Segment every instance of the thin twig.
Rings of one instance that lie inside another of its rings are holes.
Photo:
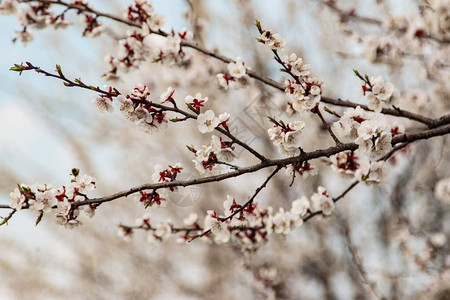
[[[242,212],[246,207],[250,207],[252,204],[254,200],[261,190],[266,187],[267,183],[272,179],[272,177],[282,168],[278,166],[265,180],[256,190],[252,197],[238,209],[236,209],[233,213],[226,217],[220,218],[220,222],[224,222],[231,219],[237,214]],[[198,235],[193,237],[192,240],[207,235],[211,233],[211,229],[209,229],[205,231]]]

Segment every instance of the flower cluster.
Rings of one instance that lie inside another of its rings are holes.
[[[392,134],[388,127],[377,119],[372,119],[361,123],[357,130],[358,138],[354,141],[359,145],[358,150],[364,153],[369,153],[373,157],[379,157],[389,152],[392,148],[391,142],[392,140]]]
[[[235,149],[231,142],[223,141],[222,137],[218,137],[213,134],[210,144],[207,146],[203,145],[200,150],[191,149],[195,154],[196,158],[192,161],[195,163],[195,167],[198,172],[203,175],[210,172],[214,170],[218,162],[230,162],[234,160],[237,156]]]
[[[355,109],[351,108],[347,109],[344,113],[339,120],[333,123],[333,131],[339,138],[343,142],[353,142],[359,136],[357,131],[361,123],[373,117],[372,113],[366,111],[359,106],[358,105]]]
[[[354,151],[343,151],[332,156],[326,161],[330,163],[332,169],[337,172],[345,176],[354,176],[355,172],[359,167],[359,158],[355,155]]]
[[[333,123],[333,131],[340,140],[346,142],[356,142],[359,146],[359,151],[370,154],[372,158],[381,156],[389,152],[392,148],[391,142],[393,137],[391,136],[404,133],[404,126],[387,122],[381,115],[368,112],[362,109],[359,106],[354,109],[350,108],[346,110],[339,120]]]
[[[170,66],[177,65],[186,65],[189,60],[189,56],[183,51],[182,46],[182,41],[187,41],[192,40],[193,36],[192,32],[187,31],[185,27],[178,33],[173,32],[166,37],[164,46],[162,47],[152,61],[157,62],[166,63]]]
[[[270,117],[271,122],[275,124],[272,128],[268,129],[268,133],[271,140],[273,140],[274,145],[278,147],[278,151],[282,154],[290,156],[294,156],[300,154],[300,143],[301,145],[300,136],[302,131],[305,126],[305,122],[301,121],[296,121],[286,124],[282,121],[277,121]]]
[[[401,54],[402,52],[396,39],[391,36],[376,36],[372,35],[365,38],[363,42],[362,49],[362,55],[367,58],[370,62],[375,63],[382,63],[394,65],[402,65]]]
[[[68,228],[73,228],[82,224],[78,219],[80,210],[84,210],[87,216],[92,218],[98,205],[92,204],[85,206],[72,207],[73,204],[82,201],[87,200],[87,193],[95,188],[96,178],[86,175],[79,176],[79,169],[72,169],[71,182],[67,185],[55,188],[50,185],[34,184],[31,185],[21,184],[10,194],[11,199],[10,207],[16,210],[20,210],[27,207],[31,211],[39,214],[37,223],[40,221],[44,213],[54,212],[56,216],[56,223],[64,226]]]
[[[355,177],[358,181],[368,185],[374,186],[381,182],[383,178],[384,172],[384,167],[385,163],[381,161],[374,162],[364,158],[357,157],[353,151],[346,151],[335,154],[325,161],[331,165],[332,170],[348,178]]]
[[[32,27],[37,29],[41,29],[47,26],[49,22],[47,18],[52,16],[48,9],[51,6],[48,4],[44,4],[28,5],[23,7],[18,11],[17,9],[19,2],[14,0],[8,0],[0,2],[0,13],[8,15],[11,14],[16,14],[17,19],[20,24],[24,28],[20,31],[16,32],[16,35],[13,41],[19,39],[25,44],[33,39],[33,31],[28,28]]]
[[[149,53],[148,48],[143,44],[144,40],[144,35],[135,30],[131,31],[130,30],[126,32],[126,37],[118,41],[119,48],[116,56],[109,54],[105,56],[104,60],[107,65],[108,69],[107,73],[104,74],[104,77],[108,80],[115,80],[119,78],[117,73],[119,69],[122,72],[127,73],[130,69],[139,67],[140,63],[145,60]]]
[[[170,219],[155,226],[151,226],[149,214],[136,219],[136,227],[120,225],[120,235],[127,238],[132,234],[134,229],[142,229],[150,231],[148,238],[149,242],[162,241],[172,233],[182,233],[177,242],[185,242],[201,236],[203,241],[207,242],[211,240],[218,244],[222,244],[232,242],[238,244],[244,250],[257,250],[269,237],[272,233],[286,235],[303,224],[303,220],[313,214],[320,213],[324,216],[329,216],[335,208],[334,201],[329,196],[325,188],[319,186],[317,192],[312,195],[310,200],[304,196],[293,201],[290,210],[286,211],[282,208],[275,212],[271,206],[265,208],[252,201],[242,205],[237,203],[234,197],[228,196],[223,205],[225,214],[219,215],[215,210],[208,210],[201,227],[197,213],[191,213],[184,221],[184,227],[176,228]]]
[[[80,19],[81,24],[84,26],[83,35],[84,36],[92,37],[96,37],[98,36],[106,30],[105,26],[101,24],[97,21],[97,16],[85,12],[81,14]],[[83,4],[84,6],[89,4]],[[83,1],[79,1],[77,2],[81,2]]]
[[[361,160],[359,167],[355,172],[355,178],[359,181],[372,186],[376,185],[381,182],[383,177],[384,167],[384,162],[380,161],[379,162],[375,162],[367,160]]]
[[[134,4],[127,7],[124,13],[124,15],[128,20],[142,24],[142,32],[158,32],[163,25],[164,27],[165,21],[165,17],[155,12],[151,4],[144,0],[135,0]]]
[[[244,207],[241,205],[236,203],[236,200],[230,196],[227,196],[227,200],[223,204],[225,216],[233,216],[231,217],[218,216],[216,212],[212,210],[209,210],[204,220],[204,231],[210,230],[212,234],[211,238],[218,244],[228,243],[232,240],[241,246],[242,248],[247,250],[256,249],[262,245],[266,240],[267,232],[264,225],[264,219],[266,219],[270,211],[261,207],[256,203],[249,203]]]
[[[319,79],[309,77],[309,70],[310,66],[304,64],[302,58],[297,58],[295,54],[291,54],[290,56],[286,56],[284,64],[287,68],[286,72],[290,72],[294,76],[295,80],[285,79],[285,92],[288,94],[293,95],[293,101],[291,105],[294,110],[298,112],[303,112],[313,108],[320,102],[322,91],[321,87],[322,83],[317,80]]]
[[[292,202],[292,206],[290,210],[286,212],[283,208],[279,208],[277,212],[273,214],[269,214],[265,223],[265,228],[268,234],[274,233],[278,234],[282,234],[286,235],[296,228],[300,227],[303,223],[302,217],[304,217],[308,211],[310,204],[307,198],[303,196],[303,197]],[[269,212],[271,212],[273,208],[269,207]]]
[[[237,57],[234,62],[229,63],[227,66],[228,72],[224,73],[226,74],[221,73],[217,74],[217,78],[220,86],[226,89],[230,88],[234,89],[238,89],[248,84],[249,78],[245,64],[240,57]]]
[[[168,191],[175,191],[178,187],[169,187],[168,189],[164,188],[157,191],[155,188],[152,192],[147,192],[142,190],[135,194],[135,199],[144,204],[145,208],[155,205],[159,207],[166,207],[167,203]],[[172,166],[170,165],[166,168],[159,164],[155,165],[154,172],[151,177],[154,183],[172,182],[176,180],[178,174],[180,174],[183,168],[180,162]]]
[[[152,176],[152,180],[156,183],[161,182],[170,182],[175,181],[178,174],[180,174],[183,167],[181,163],[177,163],[173,166],[169,165],[169,166],[170,167],[165,169],[162,165],[158,164],[154,167],[154,172]],[[176,187],[170,187],[171,192],[172,191],[176,189]]]
[[[362,87],[363,95],[367,96],[368,102],[368,107],[376,112],[381,112],[383,106],[389,106],[396,105],[399,101],[399,92],[394,86],[391,82],[386,82],[381,76],[375,77],[370,77],[370,79],[366,76],[365,78],[359,77],[363,80]]]
[[[267,241],[267,236],[273,233],[286,235],[296,228],[303,224],[303,218],[309,213],[321,212],[325,216],[329,216],[332,212],[334,208],[334,202],[328,195],[326,189],[322,187],[318,187],[318,191],[311,196],[311,200],[304,196],[292,202],[291,210],[286,211],[281,207],[275,214],[271,206],[266,209],[261,207],[256,203],[251,203],[244,207],[236,203],[235,199],[229,196],[224,203],[225,215],[230,216],[237,211],[240,211],[231,218],[217,216],[216,211],[208,211],[204,224],[204,230],[211,229],[216,243],[226,243],[232,238],[246,249],[258,247],[263,242]],[[236,230],[236,233],[232,234],[233,229],[238,229],[242,228],[246,230]]]
[[[172,232],[172,229],[173,225],[171,220],[170,219],[164,222],[160,222],[152,232],[148,236],[147,240],[152,243],[154,243],[162,241],[170,236]]]
[[[285,56],[283,61],[276,51],[283,51],[285,43],[287,42],[278,35],[268,30],[263,30],[260,23],[256,20],[256,25],[262,37],[258,41],[267,45],[274,51],[276,61],[283,66],[283,71],[291,75],[295,80],[285,79],[285,93],[292,95],[294,99],[293,103],[289,103],[289,107],[298,112],[302,112],[313,109],[317,105],[321,98],[322,90],[321,88],[322,84],[318,79],[309,76],[309,71],[310,65],[304,63],[302,58],[298,58],[295,53]]]
[[[136,194],[134,198],[138,201],[143,203],[145,208],[149,207],[150,206],[156,205],[160,207],[166,207],[167,203],[166,199],[168,195],[167,189],[163,189],[158,192],[155,189],[151,192],[140,191]]]
[[[120,104],[120,110],[125,117],[132,122],[135,122],[144,132],[151,133],[156,132],[165,126],[167,126],[168,121],[166,113],[163,109],[157,109],[151,105],[152,101],[147,98],[150,94],[148,87],[144,85],[140,84],[136,86],[130,94],[117,96],[117,100]],[[163,92],[160,98],[163,101],[169,101],[172,97],[174,90],[169,87],[167,91]]]

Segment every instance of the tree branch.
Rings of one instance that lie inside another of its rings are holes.
[[[22,3],[38,2],[46,4],[55,4],[60,5],[83,12],[87,12],[119,22],[134,27],[141,28],[140,24],[106,13],[101,12],[83,5],[75,5],[58,0],[21,0]],[[432,119],[400,109],[394,109],[384,108],[381,113],[410,119],[425,124],[430,128],[434,128],[447,123],[445,122],[442,123],[437,121],[433,122]],[[206,49],[195,42],[182,40],[180,45],[194,49],[206,55],[214,58],[226,63],[234,62],[235,61],[227,57]],[[283,92],[285,88],[283,84],[262,75],[253,70],[247,69],[247,74],[251,77]],[[350,107],[355,107],[359,106],[366,110],[370,110],[366,105],[362,105],[354,102],[345,101],[322,96],[321,101],[322,102],[339,106]],[[166,38],[169,34],[161,30],[157,32],[151,32]],[[450,114],[445,117],[450,119]]]
[[[223,174],[183,181],[177,181],[161,183],[145,184],[138,186],[104,197],[91,199],[74,203],[73,206],[76,207],[84,205],[108,202],[119,198],[124,197],[142,190],[158,189],[178,186],[187,187],[185,186],[195,185],[212,182],[218,182],[230,178],[239,176],[250,173],[253,173],[262,169],[273,166],[283,167],[289,164],[301,162],[323,157],[328,157],[343,151],[350,150],[356,150],[359,146],[354,143],[348,143],[324,149],[321,149],[306,153],[306,152],[294,157],[272,160],[267,160],[255,165],[247,167],[243,167],[237,170]],[[418,140],[426,139],[437,136],[442,136],[450,133],[450,124],[439,128],[427,130],[421,132],[401,135],[393,138],[392,143],[394,146],[399,143],[411,143]],[[345,195],[348,191],[346,190],[343,194],[335,199],[336,202]]]

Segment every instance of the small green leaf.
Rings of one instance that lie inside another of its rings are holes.
[[[190,145],[192,146],[186,145],[187,149],[192,152],[195,153],[198,151],[193,147],[195,146]]]
[[[4,219],[0,222],[0,226],[5,225],[3,224],[7,224],[8,218],[2,217],[0,217],[0,218]]]
[[[36,221],[35,226],[37,226],[41,221],[43,217],[44,213],[42,210]]]
[[[19,77],[22,74],[23,70],[26,70],[26,67],[21,63],[20,65],[16,64],[13,64],[15,65],[8,70],[19,72]]]

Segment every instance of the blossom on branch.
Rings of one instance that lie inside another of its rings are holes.
[[[100,113],[108,112],[110,113],[114,112],[114,108],[112,104],[112,98],[106,95],[97,95],[92,101],[92,103],[97,109]]]
[[[271,49],[277,51],[281,51],[283,50],[286,43],[286,40],[282,38],[280,34],[276,33],[271,32],[273,31],[267,30],[263,30],[260,37],[259,41],[263,43],[269,47]]]
[[[380,76],[376,77],[370,77],[370,80],[364,79],[361,87],[364,95],[367,95],[368,103],[368,107],[376,112],[381,112],[383,106],[390,105],[390,106],[395,105],[399,102],[399,92],[394,86],[391,82],[387,82]]]
[[[371,113],[364,110],[359,106],[355,108],[350,108],[346,110],[339,120],[333,123],[333,131],[340,140],[344,142],[353,142],[359,136],[357,131],[362,122],[372,118]]]
[[[327,216],[331,215],[332,211],[334,210],[335,206],[333,199],[328,195],[328,193],[324,187],[320,186],[319,186],[316,194],[315,192],[311,197],[311,206],[310,208],[312,212],[322,212],[323,216]]]
[[[434,192],[437,198],[441,200],[445,203],[450,204],[450,177],[446,177],[448,178],[444,178],[438,181],[436,185],[435,184]]]
[[[216,76],[218,80],[220,86],[226,89],[230,88],[234,89],[238,89],[242,87],[247,85],[249,80],[249,76],[247,74],[247,69],[245,66],[245,64],[240,57],[237,57],[234,62],[230,62],[227,66],[228,72],[224,74],[220,73]]]
[[[220,121],[215,115],[214,111],[208,109],[205,113],[198,115],[197,119],[198,125],[198,130],[202,133],[211,132],[219,125]]]
[[[96,178],[86,175],[79,175],[79,169],[72,169],[71,182],[67,185],[58,188],[54,188],[50,185],[36,184],[28,185],[22,184],[10,194],[11,199],[10,207],[16,210],[29,207],[30,211],[40,214],[36,222],[39,223],[43,215],[52,212],[56,215],[56,224],[63,225],[68,228],[74,228],[82,224],[78,219],[80,210],[84,210],[88,217],[92,217],[96,208],[98,205],[92,204],[82,207],[73,208],[72,204],[88,199],[86,194],[95,188]]]
[[[359,168],[356,170],[355,174],[355,178],[359,181],[364,183],[368,185],[376,185],[381,182],[383,178],[384,166],[384,162],[374,162],[367,160],[361,160]]]
[[[293,156],[298,155],[300,151],[299,148],[301,143],[300,136],[302,131],[305,126],[305,122],[301,121],[296,121],[289,123],[286,125],[281,121],[276,121],[275,119],[271,119],[271,122],[275,124],[272,128],[268,129],[268,133],[271,140],[273,140],[274,145],[278,147],[278,149],[281,154],[285,154],[289,156]]]
[[[355,139],[355,143],[359,145],[358,150],[364,153],[367,153],[371,155],[371,157],[379,157],[389,152],[392,148],[392,134],[389,128],[383,123],[377,119],[373,119],[362,122],[357,131],[359,137]]]

